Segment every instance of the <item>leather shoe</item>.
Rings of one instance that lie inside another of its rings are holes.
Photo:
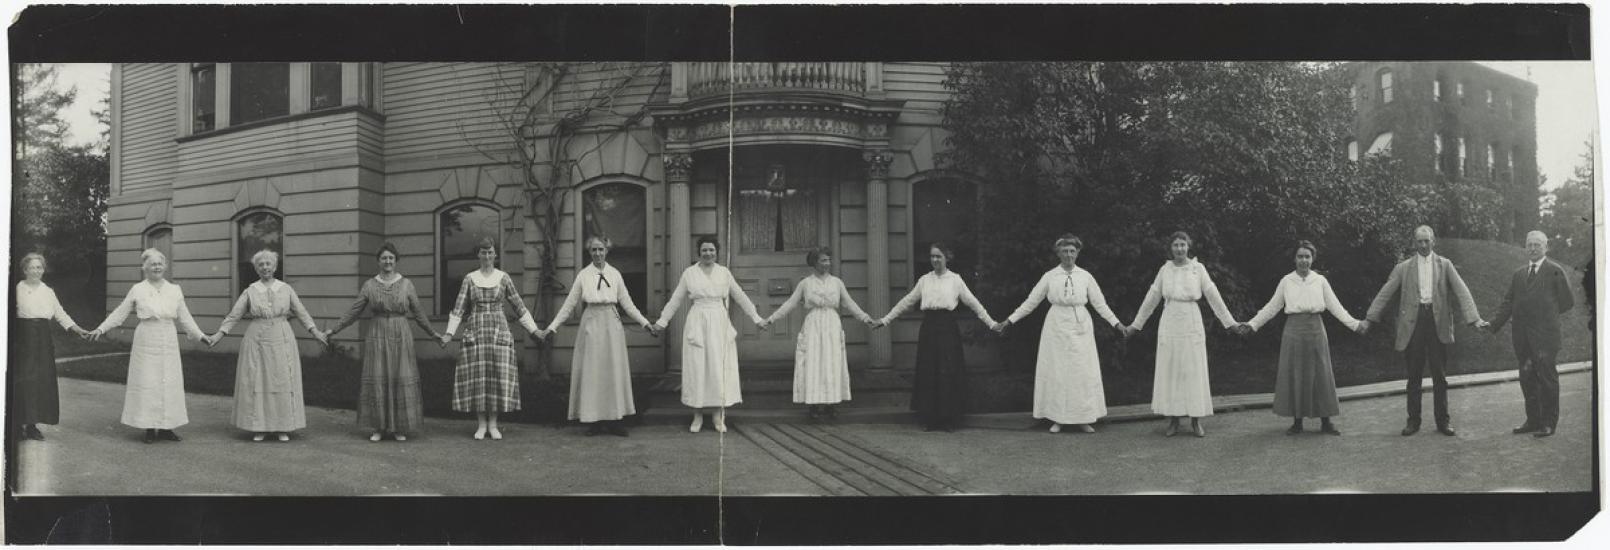
[[[1440,426],[1435,430],[1439,433],[1446,436],[1457,436],[1456,432],[1449,426]]]
[[[611,425],[606,428],[607,433],[611,435],[623,437],[629,437],[629,434],[627,430],[624,426],[616,425]]]
[[[182,441],[182,439],[177,433],[172,430],[159,430],[158,435],[163,439],[176,442]]]
[[[1340,436],[1341,432],[1333,425],[1329,424],[1326,424],[1321,426],[1321,432],[1329,435]]]
[[[1538,429],[1533,433],[1533,437],[1537,438],[1541,438],[1548,437],[1553,435],[1555,430],[1549,427],[1542,427]]]
[[[150,444],[155,442],[157,438],[156,431],[152,429],[145,430],[142,440],[142,442],[146,444]]]
[[[596,424],[590,424],[585,433],[586,436],[595,436],[600,435],[604,433],[604,428]]]
[[[45,438],[41,431],[35,425],[30,425],[25,428],[25,438],[38,441],[43,441]]]
[[[1520,434],[1531,433],[1540,431],[1540,428],[1533,426],[1529,424],[1522,424],[1524,425],[1512,429],[1512,434]]]
[[[1420,427],[1418,424],[1410,423],[1401,431],[1401,436],[1409,436],[1413,435],[1418,432]]]

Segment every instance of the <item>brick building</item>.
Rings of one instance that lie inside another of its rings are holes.
[[[1356,112],[1349,152],[1351,158],[1388,151],[1395,157],[1407,159],[1415,177],[1445,181],[1482,175],[1508,187],[1510,219],[1501,222],[1515,240],[1536,227],[1538,220],[1536,112],[1537,86],[1533,83],[1474,62],[1362,62],[1345,65],[1352,77],[1352,96]]]

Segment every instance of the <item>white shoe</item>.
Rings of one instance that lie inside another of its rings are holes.
[[[404,434],[398,433],[393,435],[396,441],[405,441],[408,439],[407,438]]]
[[[1051,433],[1061,433],[1061,425],[1054,422],[1049,431]]]
[[[289,434],[285,433],[279,433],[277,436],[278,441],[282,442],[286,442],[290,440]]]
[[[703,414],[696,414],[693,419],[689,427],[689,431],[693,433],[697,433],[701,431],[703,423]]]
[[[724,409],[719,409],[713,416],[715,430],[719,433],[724,433],[728,430],[725,424],[725,418]]]
[[[1095,433],[1096,431],[1092,424],[1083,424],[1079,426],[1079,427],[1082,432],[1087,433]]]
[[[266,434],[262,433],[255,433],[251,439],[255,442],[261,442],[265,440]]]
[[[381,440],[382,436],[381,432],[375,432],[369,437],[369,441],[373,442],[377,442]]]
[[[489,428],[489,434],[492,440],[502,440],[502,435],[500,431],[496,428]]]
[[[485,427],[481,427],[474,433],[473,438],[476,440],[484,440],[486,436],[487,429]]]

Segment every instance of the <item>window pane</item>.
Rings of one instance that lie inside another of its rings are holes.
[[[932,270],[928,260],[931,243],[942,241],[955,248],[955,255],[948,265],[950,269],[971,278],[976,277],[976,234],[973,230],[973,219],[977,207],[974,186],[958,180],[939,180],[919,183],[913,186],[913,220],[914,226],[912,264],[914,279]]]
[[[245,123],[288,114],[289,110],[289,63],[236,63],[231,66],[230,101],[231,125]]]
[[[734,202],[737,212],[740,250],[780,252],[808,250],[818,245],[817,186],[809,183],[815,174],[797,174],[799,182],[791,182],[784,165],[767,166],[764,174],[737,178],[737,196]]]
[[[197,64],[192,66],[192,132],[205,132],[215,128],[216,96],[216,66],[212,64]]]
[[[500,235],[500,217],[497,210],[485,204],[470,203],[455,206],[442,211],[439,216],[440,240],[438,244],[438,251],[441,262],[437,273],[439,283],[437,295],[438,312],[444,314],[451,312],[464,276],[479,267],[476,245],[484,238],[492,238],[502,246]],[[498,266],[504,252],[500,248]]]
[[[314,110],[339,106],[342,98],[341,85],[342,80],[341,71],[341,63],[310,63],[311,91],[310,108]]]
[[[583,195],[583,214],[584,234],[579,246],[581,254],[580,266],[592,261],[586,249],[586,240],[594,236],[605,236],[613,243],[607,259],[621,274],[633,301],[639,308],[645,307],[647,298],[647,244],[646,195],[643,187],[622,182],[599,185],[588,189]]]
[[[251,256],[264,249],[280,253],[281,257],[276,269],[276,278],[283,278],[285,261],[282,246],[282,220],[279,216],[269,212],[256,212],[241,218],[237,223],[237,294],[244,291],[247,286],[259,279],[251,260]]]

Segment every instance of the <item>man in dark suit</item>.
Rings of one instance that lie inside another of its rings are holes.
[[[1462,322],[1474,325],[1481,320],[1468,288],[1451,261],[1434,253],[1434,233],[1430,227],[1421,225],[1413,233],[1415,254],[1395,266],[1389,278],[1372,303],[1360,328],[1361,333],[1378,323],[1390,303],[1397,300],[1395,348],[1405,354],[1408,420],[1401,435],[1408,436],[1417,433],[1421,425],[1422,379],[1428,369],[1433,379],[1434,415],[1438,433],[1449,436],[1455,435],[1448,412],[1446,371],[1447,353],[1446,346],[1454,342],[1455,310],[1459,310]]]
[[[1547,258],[1548,237],[1540,231],[1532,231],[1526,235],[1525,247],[1530,261],[1514,273],[1509,288],[1492,322],[1482,322],[1483,328],[1494,334],[1513,317],[1513,348],[1519,362],[1519,380],[1526,407],[1526,421],[1512,431],[1516,434],[1530,433],[1539,438],[1551,436],[1556,428],[1559,411],[1559,386],[1555,360],[1561,345],[1561,328],[1559,316],[1574,307],[1574,296],[1569,287],[1565,270],[1557,263]]]

